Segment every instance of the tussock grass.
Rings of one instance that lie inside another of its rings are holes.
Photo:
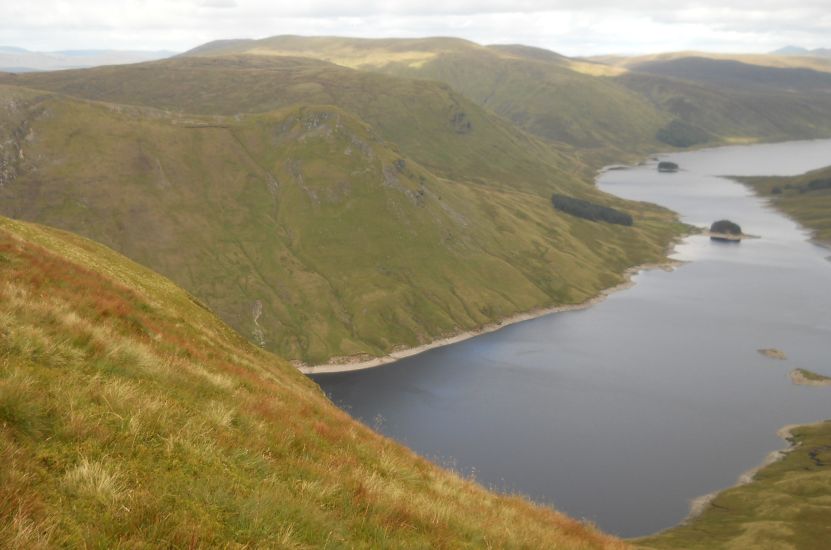
[[[58,231],[0,218],[0,249],[7,260],[0,264],[0,507],[0,548],[113,547],[456,548],[460,547],[588,549],[626,546],[586,525],[517,497],[497,495],[430,463],[359,424],[331,404],[314,384],[280,359],[247,342],[167,280],[98,245]]]
[[[86,458],[82,458],[79,464],[66,473],[63,480],[69,491],[75,491],[81,495],[112,505],[117,501],[125,497],[126,490],[118,475],[111,472],[102,462],[90,462]]]

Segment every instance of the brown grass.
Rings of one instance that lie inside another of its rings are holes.
[[[622,548],[626,545],[587,525],[517,497],[501,496],[435,466],[366,428],[332,405],[315,386],[283,361],[248,343],[169,282],[107,250],[63,233],[0,218],[0,251],[7,261],[0,262],[0,462],[0,548],[64,547],[349,547]]]

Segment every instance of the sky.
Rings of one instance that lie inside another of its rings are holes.
[[[593,55],[609,53],[646,53],[682,50],[737,52],[767,52],[791,44],[812,48],[831,47],[831,0],[547,0],[445,0],[439,3],[422,0],[294,0],[1,0],[0,5],[0,45],[43,51],[74,49],[123,49],[183,51],[212,40],[228,38],[260,38],[281,34],[362,36],[367,37],[457,36],[485,44],[519,43],[547,48],[568,55]]]

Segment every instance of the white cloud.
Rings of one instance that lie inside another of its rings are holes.
[[[629,0],[625,3],[611,0],[447,0],[430,4],[413,0],[361,0],[355,1],[317,0],[278,2],[263,0],[80,0],[30,0],[26,3],[9,1],[0,3],[0,43],[40,50],[95,48],[184,50],[210,40],[221,38],[261,37],[279,34],[333,34],[355,36],[409,36],[456,35],[484,43],[524,43],[546,47],[572,55],[621,51],[638,52],[695,49],[731,51],[767,51],[794,42],[811,48],[831,46],[831,15],[827,0]]]
[[[213,8],[218,8],[223,9],[230,8],[234,8],[238,6],[237,2],[234,0],[201,0],[198,5],[202,7]]]

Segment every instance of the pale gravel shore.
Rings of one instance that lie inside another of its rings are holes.
[[[726,241],[734,241],[736,242],[747,239],[757,239],[761,238],[760,236],[747,234],[742,233],[738,235],[723,233],[713,232],[706,229],[702,229],[701,235],[708,236],[712,238],[719,239]]]
[[[603,290],[597,295],[581,303],[541,308],[514,315],[476,329],[462,332],[418,346],[394,351],[385,356],[368,359],[351,357],[334,357],[329,363],[320,365],[308,365],[301,362],[293,362],[300,372],[307,374],[317,374],[347,372],[368,369],[384,365],[440,347],[456,343],[481,335],[494,332],[507,326],[555,313],[585,309],[601,302],[613,293],[629,288],[634,285],[633,277],[641,271],[656,269],[672,271],[684,262],[667,258],[665,262],[644,264],[627,269],[624,273],[625,282]],[[673,242],[667,253],[667,257],[672,254],[680,239]]]
[[[674,239],[667,247],[664,261],[643,264],[629,268],[624,273],[625,282],[610,288],[602,290],[599,294],[579,304],[562,305],[536,309],[508,317],[482,327],[441,338],[422,345],[393,351],[385,356],[369,358],[365,355],[355,356],[344,356],[331,358],[328,363],[319,365],[309,365],[301,361],[292,361],[293,365],[303,374],[320,374],[356,371],[382,366],[437,348],[457,343],[481,335],[494,332],[507,326],[551,314],[584,309],[601,302],[612,293],[634,286],[633,278],[638,272],[655,269],[672,271],[685,262],[670,258],[679,243],[696,232],[694,232]],[[630,165],[610,165],[598,170],[596,176],[610,170],[629,169]]]

